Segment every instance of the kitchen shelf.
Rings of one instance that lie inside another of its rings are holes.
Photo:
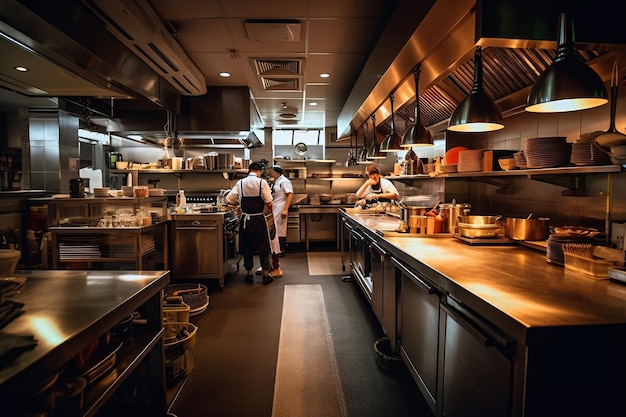
[[[168,231],[167,222],[165,221],[152,225],[141,227],[104,228],[98,227],[50,227],[52,242],[52,264],[55,269],[69,268],[84,265],[89,269],[99,265],[104,269],[104,264],[121,264],[125,263],[132,264],[132,269],[169,269],[168,254]],[[119,256],[122,252],[124,256]]]
[[[506,194],[511,192],[509,177],[525,177],[529,179],[543,182],[566,188],[561,194],[565,196],[582,196],[585,185],[585,176],[590,174],[605,173],[618,173],[622,171],[623,165],[603,165],[601,166],[584,166],[513,170],[505,171],[492,171],[484,172],[480,171],[474,172],[449,173],[433,175],[425,174],[393,176],[384,176],[390,180],[396,180],[409,183],[415,180],[421,180],[435,178],[469,178],[499,187],[497,192]]]

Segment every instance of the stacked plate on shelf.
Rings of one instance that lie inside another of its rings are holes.
[[[526,138],[524,146],[524,154],[526,158],[528,168],[549,168],[570,165],[571,145],[566,142],[566,137],[538,137],[536,138]]]
[[[459,153],[457,172],[477,172],[483,170],[483,158],[484,150],[465,150],[460,152]]]
[[[602,150],[593,142],[577,142],[572,144],[570,163],[578,166],[597,165],[605,165],[610,163],[610,157],[606,152]]]

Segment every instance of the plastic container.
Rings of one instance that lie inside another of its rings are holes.
[[[209,304],[208,288],[202,284],[171,284],[166,287],[165,292],[165,297],[174,296],[181,296],[183,300],[190,308],[190,316],[195,316],[205,311]]]
[[[190,315],[190,306],[182,301],[181,298],[181,302],[177,304],[165,304],[162,309],[163,315],[163,320],[166,322],[173,322],[188,323]]]
[[[184,378],[192,371],[194,363],[194,349],[196,338],[197,326],[189,323],[182,323],[175,322],[171,323],[165,323],[164,345],[165,355],[166,385],[169,389]]]
[[[593,259],[568,253],[564,253],[565,263],[565,269],[584,274],[591,277],[599,279],[608,279],[608,269],[614,266],[614,262],[610,261]]]
[[[13,276],[14,271],[21,256],[21,252],[17,250],[13,249],[0,249],[0,278],[10,277]]]

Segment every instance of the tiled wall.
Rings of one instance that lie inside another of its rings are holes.
[[[596,227],[604,231],[607,221],[626,221],[626,173],[611,174],[592,174],[584,177],[584,196],[568,196],[562,195],[566,188],[523,177],[508,177],[509,182],[505,191],[497,186],[467,179],[446,179],[446,200],[455,199],[459,202],[469,202],[472,206],[472,213],[483,215],[500,214],[507,216],[526,216],[531,214],[551,217],[553,225],[582,225]],[[525,137],[566,136],[568,142],[575,142],[583,134],[597,131],[606,132],[609,127],[609,104],[598,108],[576,112],[560,114],[534,114],[523,112],[505,119],[505,128],[499,131],[487,134],[447,134],[447,146],[465,146],[471,149],[507,149],[518,150],[523,149]],[[626,94],[621,92],[618,99],[616,127],[621,133],[626,133],[626,105],[623,104]],[[607,201],[607,193],[612,195]]]

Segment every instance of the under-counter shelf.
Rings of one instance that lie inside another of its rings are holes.
[[[53,268],[92,268],[99,265],[104,268],[104,264],[129,264],[129,269],[141,270],[146,269],[169,269],[168,254],[167,222],[164,221],[150,226],[138,227],[103,228],[99,227],[49,227],[52,237],[52,260]]]

